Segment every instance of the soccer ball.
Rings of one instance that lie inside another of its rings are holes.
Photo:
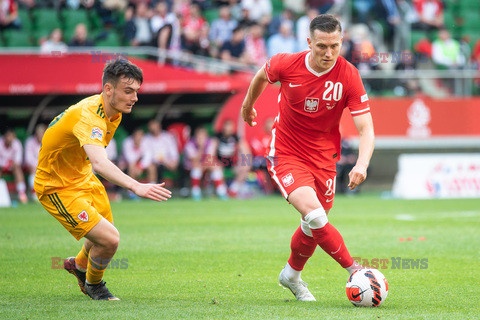
[[[388,282],[382,273],[376,269],[359,269],[352,273],[349,277],[346,284],[346,294],[351,303],[356,306],[367,307],[378,307],[386,300],[388,293]]]

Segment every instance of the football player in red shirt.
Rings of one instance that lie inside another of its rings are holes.
[[[349,188],[353,190],[365,180],[369,163],[374,149],[374,130],[367,96],[357,69],[339,55],[342,43],[342,30],[340,22],[331,15],[319,15],[310,23],[310,38],[307,39],[310,50],[292,54],[276,54],[254,76],[242,106],[242,117],[250,126],[254,126],[257,113],[254,107],[254,103],[269,83],[280,82],[281,86],[278,98],[279,112],[272,129],[272,137],[266,151],[269,173],[288,202],[296,208],[301,215],[301,224],[293,236],[291,243],[291,254],[287,264],[280,274],[279,279],[280,284],[290,289],[299,301],[316,301],[300,277],[303,267],[318,245],[350,273],[363,267],[352,259],[338,230],[328,222],[327,215],[332,206],[335,193],[336,162],[340,159],[340,141],[339,124],[344,108],[349,108],[360,137],[359,144],[359,155],[356,164],[349,174]]]

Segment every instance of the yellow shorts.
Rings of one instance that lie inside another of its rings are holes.
[[[48,212],[55,218],[78,240],[85,236],[103,217],[113,224],[113,219],[109,200],[105,189],[101,183],[97,181],[89,183],[89,187],[85,189],[76,189],[60,190],[54,193],[39,195],[39,201]]]

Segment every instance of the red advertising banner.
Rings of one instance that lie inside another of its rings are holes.
[[[370,103],[377,141],[377,146],[382,147],[393,146],[392,141],[405,141],[399,147],[413,146],[432,147],[446,146],[445,140],[453,141],[449,146],[464,145],[468,139],[468,147],[476,146],[480,148],[480,97],[466,98],[436,99],[426,97],[386,98],[370,97]],[[240,125],[238,130],[240,135],[245,134],[247,140],[264,135],[264,123],[267,118],[275,118],[278,113],[278,98],[279,90],[277,86],[268,86],[255,105],[258,114],[256,127],[247,129],[247,125]],[[218,131],[225,119],[239,120],[239,124],[243,122],[239,119],[241,105],[246,92],[240,92],[227,101],[216,120],[215,127]],[[358,134],[349,111],[345,110],[341,122],[342,138],[356,138]],[[435,140],[435,144],[430,143]]]
[[[480,136],[480,98],[446,99],[435,99],[426,97],[406,98],[378,98],[374,97],[370,99],[371,111],[375,127],[375,133],[377,137],[385,136],[418,139],[425,139],[443,136]],[[358,135],[355,127],[348,112],[344,112],[344,116],[341,120],[343,137],[350,137]]]
[[[8,55],[0,55],[0,95],[38,95],[54,93],[59,94],[92,94],[101,92],[102,88],[101,76],[105,63],[111,58],[118,58],[118,56],[93,52],[89,54],[62,54],[58,51],[58,55]],[[139,93],[167,93],[186,92],[190,93],[219,92],[230,92],[248,87],[248,81],[250,77],[243,74],[229,75],[215,75],[197,72],[193,70],[166,65],[162,66],[153,61],[144,60],[133,57],[127,58],[141,68],[144,74],[144,82]]]

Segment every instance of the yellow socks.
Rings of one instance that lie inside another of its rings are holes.
[[[88,260],[88,253],[86,250],[85,245],[83,245],[82,248],[78,254],[75,259],[77,269],[78,269],[81,271],[86,272],[87,268]]]
[[[105,270],[108,266],[110,259],[103,259],[95,257],[89,257],[88,259],[88,263],[86,277],[86,282],[90,284],[97,284],[101,282]]]

